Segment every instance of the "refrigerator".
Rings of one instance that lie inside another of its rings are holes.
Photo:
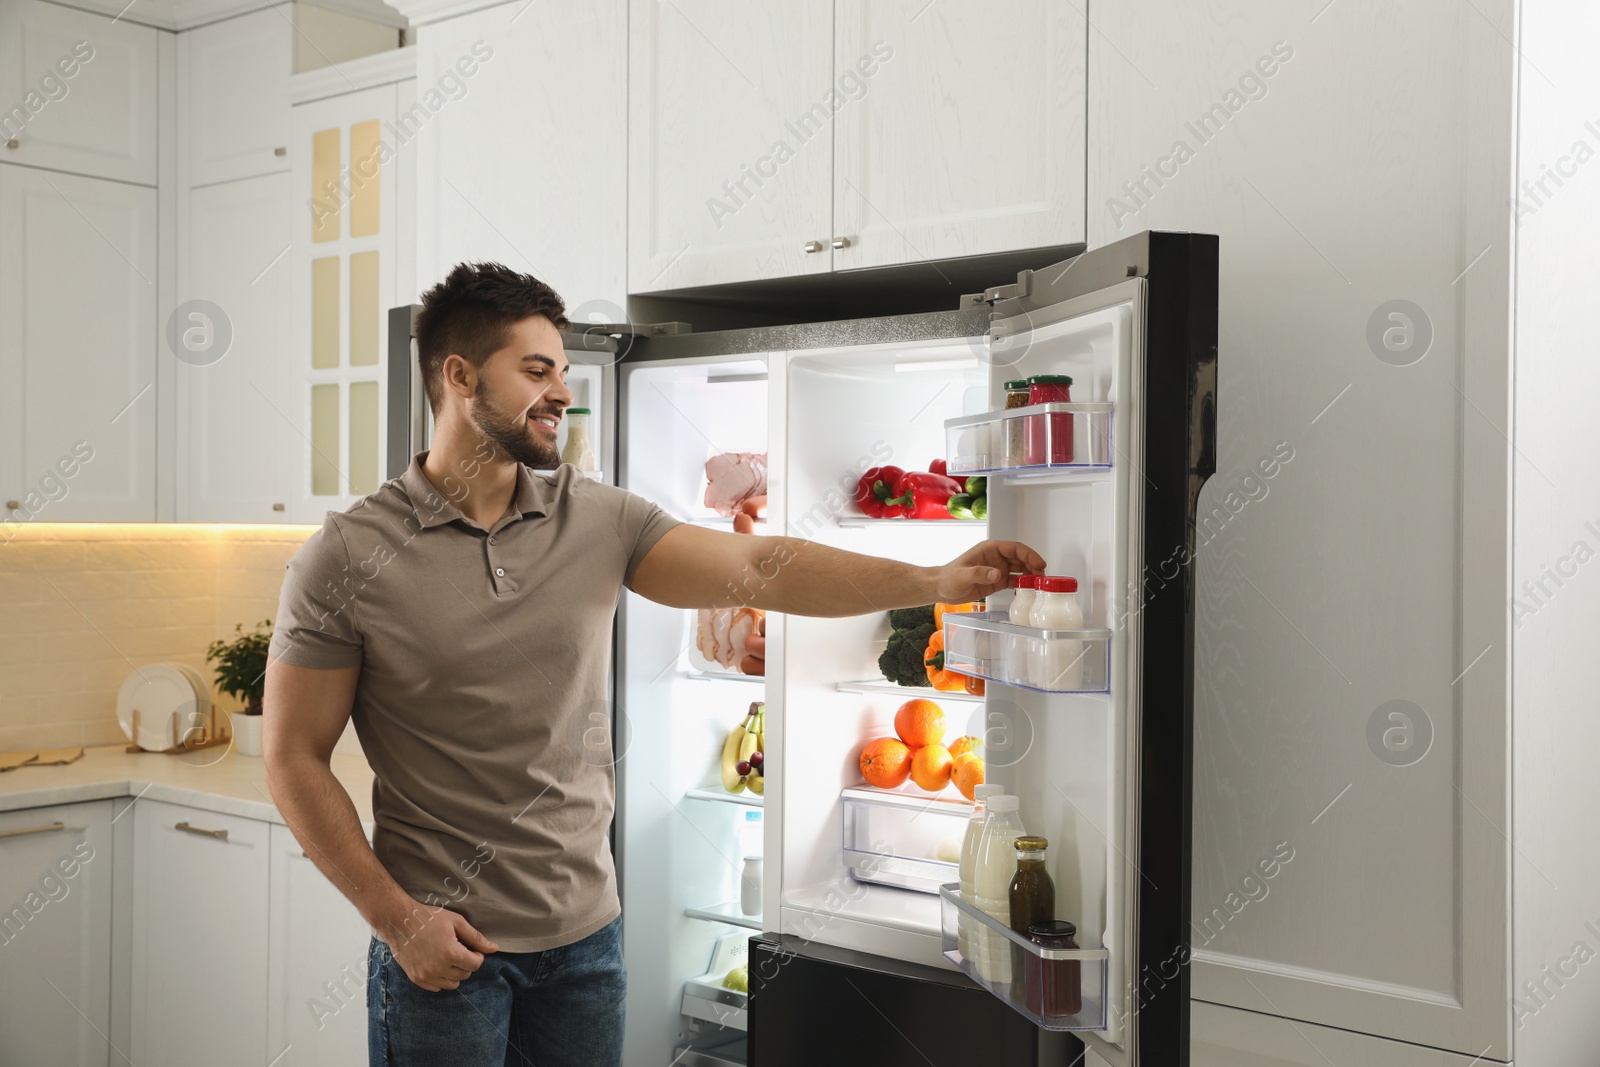
[[[891,633],[884,611],[833,619],[767,614],[764,677],[720,665],[701,651],[697,612],[664,607],[625,591],[615,633],[612,749],[619,803],[613,828],[629,979],[625,1059],[629,1065],[1038,1064],[1182,1065],[1188,1063],[1195,521],[1198,492],[1215,467],[1218,240],[1213,235],[1149,232],[1007,279],[943,312],[697,333],[689,325],[581,325],[568,334],[568,354],[592,381],[607,480],[649,498],[683,521],[729,530],[733,521],[706,505],[707,459],[730,453],[766,453],[768,513],[758,530],[924,565],[943,564],[986,537],[1024,541],[1047,559],[1047,574],[1076,577],[1083,623],[1069,631],[1038,631],[1007,621],[1008,592],[992,597],[983,612],[947,613],[942,624],[950,665],[986,680],[982,697],[893,684],[876,663]],[[1043,949],[991,927],[961,899],[954,859],[971,805],[956,789],[870,788],[859,766],[864,743],[894,733],[895,710],[912,698],[932,698],[945,710],[946,738],[981,738],[986,778],[1017,797],[1025,831],[1047,837],[1056,917],[1075,923],[1076,947]],[[939,457],[955,476],[987,478],[987,520],[869,518],[855,505],[855,481],[871,466],[926,470]],[[394,310],[390,411],[414,411],[410,426],[391,426],[390,475],[427,436],[402,307]],[[725,740],[757,701],[765,706],[763,793],[727,791],[719,769]],[[1070,402],[1006,410],[1005,383],[1038,375],[1070,375]],[[1074,652],[1073,670],[1040,682],[1027,653],[1055,640]],[[724,974],[744,966],[749,990],[724,989]],[[760,577],[729,594],[747,603]]]

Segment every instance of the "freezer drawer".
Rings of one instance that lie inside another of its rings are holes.
[[[764,934],[750,942],[750,1062],[766,1067],[927,1067],[928,1063],[990,1067],[1034,1067],[1081,1062],[1081,1045],[1071,1035],[1039,1029],[959,973],[819,944],[795,937]]]

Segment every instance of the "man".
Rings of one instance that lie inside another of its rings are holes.
[[[680,523],[650,502],[558,464],[557,427],[572,398],[559,328],[566,326],[562,301],[547,285],[497,264],[461,265],[426,295],[417,326],[419,361],[437,426],[432,444],[403,474],[343,513],[331,513],[288,566],[266,678],[264,745],[271,794],[303,848],[372,926],[368,965],[369,1049],[372,1064],[581,1067],[620,1063],[625,989],[618,900],[607,835],[615,804],[612,769],[582,758],[590,710],[606,705],[613,612],[623,587],[670,607],[728,606],[739,587],[763,610],[837,617],[934,602],[968,602],[1006,587],[1008,572],[1042,572],[1043,559],[1015,542],[984,542],[945,567],[926,568],[849,553],[797,539],[736,534]],[[330,771],[329,755],[351,717],[373,772],[374,839],[368,846],[353,805]]]

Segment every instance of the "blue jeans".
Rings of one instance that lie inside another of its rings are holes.
[[[619,1067],[622,1061],[626,973],[622,957],[620,918],[580,942],[540,952],[486,954],[481,967],[455,990],[426,991],[412,983],[382,940],[371,939],[368,958],[369,1064],[375,1067]]]

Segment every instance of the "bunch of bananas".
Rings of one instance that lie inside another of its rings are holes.
[[[736,794],[748,788],[757,795],[764,794],[764,731],[765,719],[764,702],[757,701],[751,704],[746,716],[729,734],[723,748],[720,769],[722,784],[728,792]]]

